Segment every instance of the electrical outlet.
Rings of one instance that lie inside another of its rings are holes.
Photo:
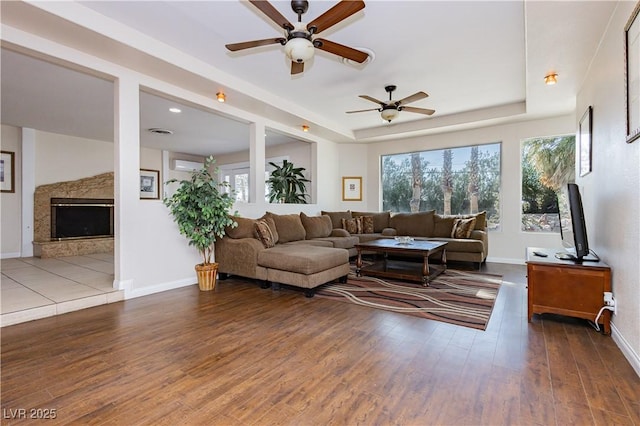
[[[604,292],[604,304],[608,306],[612,306],[611,302],[613,302],[613,296],[611,292]]]
[[[614,309],[608,309],[611,310],[615,315],[617,312],[617,308],[615,300],[612,293],[610,292],[604,292],[604,302],[605,306],[612,308]]]

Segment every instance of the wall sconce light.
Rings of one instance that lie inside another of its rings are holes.
[[[546,85],[553,85],[557,83],[557,79],[558,75],[557,73],[549,73],[551,74],[547,74],[544,78],[544,81]]]
[[[309,126],[307,125],[302,125],[302,128],[303,132],[308,132],[309,130]]]
[[[218,92],[216,95],[216,100],[217,98],[218,102],[223,103],[225,102],[226,98],[225,94],[222,92]]]

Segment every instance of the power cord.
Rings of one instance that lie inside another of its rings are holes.
[[[601,331],[599,326],[598,321],[604,310],[607,309],[612,312],[614,312],[614,307],[612,306],[603,306],[598,313],[595,319],[595,322],[591,324],[595,329],[595,330],[599,332]]]

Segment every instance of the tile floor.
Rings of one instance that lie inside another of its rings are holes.
[[[5,326],[56,315],[103,304],[123,300],[123,292],[113,289],[114,271],[113,254],[108,253],[45,259],[35,257],[6,259],[0,261],[1,280],[0,285],[0,326]]]

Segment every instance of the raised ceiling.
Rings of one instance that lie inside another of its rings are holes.
[[[2,2],[2,24],[47,37],[113,62],[122,62],[141,70],[153,70],[154,76],[175,83],[177,71],[181,83],[190,90],[211,97],[221,89],[228,93],[228,104],[293,128],[307,123],[318,136],[339,142],[365,142],[452,130],[457,128],[531,119],[571,113],[575,110],[575,96],[616,3],[607,1],[539,2],[535,1],[461,2],[411,1],[366,1],[366,8],[323,33],[323,37],[352,47],[369,49],[375,53],[375,59],[361,66],[345,63],[335,56],[319,51],[301,75],[291,76],[281,46],[275,45],[233,53],[224,48],[224,44],[280,36],[282,31],[248,2],[232,1],[191,2],[174,1],[108,2],[92,1],[69,4],[64,8],[45,2],[32,5],[13,2]],[[376,107],[357,96],[363,94],[386,100],[386,84],[397,84],[396,99],[421,90],[430,94],[429,98],[416,102],[412,106],[435,109],[436,113],[430,117],[404,112],[391,124],[385,123],[376,112],[347,115],[345,111]],[[303,20],[311,20],[330,8],[336,2],[312,0]],[[274,6],[292,22],[296,19],[288,1],[275,1]],[[543,77],[549,70],[559,73],[559,84],[545,87]],[[204,64],[211,72],[206,79],[198,72],[189,75],[189,66]],[[3,124],[5,116],[5,55],[3,51]],[[43,93],[37,101],[45,106],[50,101]],[[70,16],[79,25],[69,24]],[[97,33],[86,28],[102,28]],[[231,119],[230,126],[239,122]]]

